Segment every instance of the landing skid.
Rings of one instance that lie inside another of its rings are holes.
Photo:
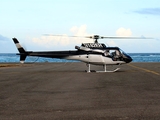
[[[117,68],[113,70],[109,71],[106,70],[106,65],[104,65],[104,71],[100,71],[90,70],[90,64],[86,64],[88,65],[88,70],[86,72],[90,73],[91,72],[103,73],[106,72],[115,72],[119,70],[121,68]]]
[[[115,72],[119,70],[121,68],[117,68],[111,71],[106,71],[108,70],[104,71],[96,71],[97,73],[108,72]]]

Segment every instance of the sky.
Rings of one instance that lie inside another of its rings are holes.
[[[118,46],[127,53],[160,53],[160,0],[20,0],[1,0],[0,3],[0,53],[16,53],[18,52],[12,40],[13,36],[17,38],[22,46],[27,50],[32,51],[51,51],[70,50],[74,50],[76,45],[80,46],[83,41],[83,43],[90,42],[94,40],[90,39],[83,38],[83,36],[90,36],[95,35],[106,36],[119,36],[140,37],[142,36],[147,37],[151,37],[155,39],[138,39],[134,40],[128,39],[123,40],[121,39],[105,39],[99,40],[100,43],[104,43],[109,46]],[[82,36],[77,38],[75,37],[68,37],[71,36]],[[52,35],[64,35],[62,36],[50,36]],[[45,34],[50,34],[48,36]]]

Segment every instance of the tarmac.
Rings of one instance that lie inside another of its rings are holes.
[[[22,64],[14,63],[0,64],[0,120],[60,120],[160,120],[160,63],[132,63],[119,66],[108,66],[109,71],[114,68],[118,67],[122,68],[118,71],[113,73],[95,73],[97,72],[86,73],[87,67],[85,63],[74,62],[76,63],[46,63]],[[103,66],[97,66],[91,65],[91,70],[103,70]]]

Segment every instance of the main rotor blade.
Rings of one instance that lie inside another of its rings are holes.
[[[84,36],[73,36],[63,35],[59,35],[47,34],[42,34],[45,36],[53,36],[66,37],[79,37],[88,38]]]
[[[89,36],[72,36],[64,35],[60,35],[46,34],[42,34],[45,36],[53,36],[66,37],[75,37],[84,38],[97,39],[153,39],[155,38],[147,37],[143,37],[145,36],[139,37],[123,37],[109,36],[103,36],[105,37],[97,35]]]
[[[105,39],[103,38],[108,39],[153,39],[155,38],[147,37],[101,37],[101,39]]]

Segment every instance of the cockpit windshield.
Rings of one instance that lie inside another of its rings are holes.
[[[113,61],[121,61],[128,60],[128,59],[132,60],[130,56],[125,53],[124,51],[117,47],[114,48],[113,46],[111,49],[111,47],[107,50],[106,51],[104,54],[104,56],[112,58]]]
[[[122,50],[120,48],[119,50],[124,58],[127,58],[129,55]]]

